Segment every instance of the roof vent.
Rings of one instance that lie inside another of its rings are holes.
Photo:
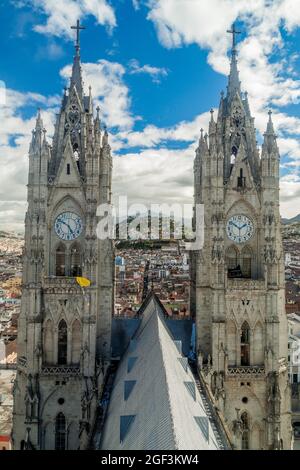
[[[195,420],[198,426],[207,442],[209,442],[209,421],[207,417],[206,416],[202,416],[200,417],[194,417]]]
[[[127,401],[136,383],[136,381],[125,381],[124,384],[124,400]]]
[[[184,382],[184,384],[186,388],[190,394],[194,401],[196,401],[196,387],[194,382]]]
[[[120,419],[120,443],[122,443],[125,439],[135,419],[135,415],[130,415],[126,416],[121,416]]]
[[[181,357],[179,358],[178,359],[178,360],[182,366],[186,373],[188,370],[188,361],[186,357]]]
[[[137,357],[129,357],[128,359],[127,372],[130,373],[134,366],[137,360]]]

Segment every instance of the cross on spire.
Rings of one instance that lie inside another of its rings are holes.
[[[232,43],[232,48],[234,52],[236,50],[236,46],[237,42],[236,38],[238,34],[241,34],[241,31],[238,31],[237,32],[235,23],[233,23],[232,28],[232,29],[227,31],[227,33],[232,34],[233,38]]]
[[[77,22],[76,26],[71,26],[71,29],[77,31],[76,44],[76,48],[78,52],[80,48],[80,31],[87,29],[84,26],[80,25],[80,20],[77,20]]]

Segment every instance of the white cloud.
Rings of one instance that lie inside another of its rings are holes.
[[[88,63],[82,64],[84,82],[86,86],[91,86],[94,99],[101,109],[102,116],[106,124],[110,127],[117,127],[120,129],[131,129],[134,124],[135,119],[132,115],[130,109],[131,102],[128,88],[123,81],[123,77],[125,73],[125,69],[121,64],[112,62],[105,60],[100,60],[96,63]],[[61,72],[62,77],[68,80],[71,74],[71,65],[64,68]]]
[[[239,43],[239,67],[243,89],[248,91],[252,115],[255,116],[257,129],[262,134],[266,128],[268,106],[273,109],[273,119],[278,135],[281,154],[289,157],[283,163],[284,168],[290,168],[294,177],[300,165],[300,119],[281,111],[281,107],[300,103],[300,80],[298,80],[294,70],[295,54],[288,55],[288,43],[285,43],[281,31],[282,25],[289,34],[300,25],[300,17],[299,0],[246,0],[200,0],[196,1],[148,0],[147,4],[149,8],[148,19],[154,23],[160,43],[168,49],[194,43],[209,50],[208,63],[218,72],[226,75],[230,72],[227,54],[231,39],[225,32],[237,18],[242,21],[247,34],[244,40]],[[300,187],[300,182],[297,178],[293,184],[293,190]],[[297,213],[299,206],[295,204],[292,210]],[[283,203],[282,210],[287,211],[287,205]],[[283,184],[287,184],[283,179]]]
[[[35,117],[31,118],[23,118],[21,112],[26,107],[36,107],[43,106],[48,107],[47,111],[43,113],[43,118],[44,124],[51,136],[53,131],[54,117],[59,102],[57,97],[53,97],[47,98],[41,95],[33,93],[22,93],[9,89],[6,91],[6,102],[5,106],[1,106],[0,111],[1,126],[0,131],[0,154],[1,162],[0,185],[0,225],[3,230],[11,230],[22,231],[24,227],[24,219],[26,204],[26,188],[28,173],[28,150],[31,137],[31,132],[35,125]]]
[[[136,11],[140,9],[140,0],[132,0],[132,2],[133,6]]]
[[[148,125],[141,131],[136,131],[132,130],[124,132],[120,132],[117,137],[119,139],[116,141],[123,148],[138,147],[143,148],[154,148],[154,147],[162,144],[166,145],[172,142],[193,143],[195,144],[200,134],[200,129],[207,127],[208,121],[210,117],[210,113],[209,112],[196,116],[194,120],[189,122],[183,121],[172,127],[160,128],[153,125]]]
[[[110,4],[105,0],[58,0],[26,0],[20,3],[30,5],[34,9],[43,13],[47,18],[46,23],[35,26],[35,31],[44,34],[58,36],[63,36],[69,38],[74,38],[74,31],[70,30],[70,26],[75,24],[78,19],[83,19],[91,14],[96,19],[97,23],[113,29],[116,25],[116,19],[114,11]]]
[[[152,203],[162,204],[163,203],[191,203],[193,195],[193,167],[194,151],[192,146],[183,150],[155,149],[149,149],[136,153],[129,153],[123,156],[115,156],[114,161],[114,177],[113,190],[114,198],[117,204],[117,197],[123,195],[127,195],[130,203],[143,203],[149,206]]]
[[[146,74],[151,76],[154,83],[160,83],[162,77],[166,77],[168,74],[168,70],[165,68],[161,68],[148,65],[143,65],[142,67],[136,59],[132,59],[129,63],[130,74]]]

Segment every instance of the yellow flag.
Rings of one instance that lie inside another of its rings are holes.
[[[76,277],[76,280],[80,287],[90,287],[91,283],[91,281],[86,278],[80,277]]]

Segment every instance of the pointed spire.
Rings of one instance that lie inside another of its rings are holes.
[[[228,95],[229,99],[233,98],[237,92],[241,95],[241,84],[239,78],[239,73],[237,63],[237,50],[236,46],[237,42],[236,39],[236,35],[241,34],[241,32],[236,30],[235,23],[234,23],[231,30],[227,31],[228,33],[232,34],[233,39],[232,46],[231,55],[230,72],[228,86],[227,91],[228,89]]]
[[[273,114],[271,110],[269,110],[268,115],[269,115],[269,119],[268,121],[266,134],[271,135],[275,135],[274,127],[272,119],[272,114]]]
[[[200,132],[200,136],[199,145],[198,150],[199,148],[199,153],[202,155],[208,153],[208,147],[207,138],[207,134],[204,135],[204,131],[201,127]]]
[[[270,154],[274,152],[277,154],[278,152],[277,140],[277,136],[276,136],[272,119],[272,111],[270,110],[268,114],[269,114],[269,119],[268,121],[266,133],[264,135],[263,150],[262,157],[267,154]]]
[[[95,129],[96,131],[100,131],[101,127],[100,114],[100,108],[101,107],[97,106],[96,111],[97,112],[95,122]]]
[[[210,136],[216,132],[216,124],[214,118],[214,109],[211,109],[210,112],[211,113],[211,117],[209,125],[209,134]]]
[[[251,117],[251,114],[249,104],[248,97],[248,93],[247,90],[244,94],[244,101],[243,99],[244,108],[248,116]]]
[[[108,142],[108,133],[106,125],[104,128],[104,133],[102,141],[102,146],[105,147],[109,145]]]
[[[36,121],[36,131],[42,131],[44,126],[43,125],[43,121],[41,115],[41,108],[38,108],[38,113]]]
[[[83,95],[83,90],[82,73],[81,69],[80,48],[80,31],[85,29],[85,27],[81,26],[79,20],[78,20],[76,26],[72,26],[71,29],[75,29],[77,32],[77,36],[75,48],[76,53],[75,53],[72,72],[71,83],[71,87],[76,86],[77,91],[80,97],[84,96]]]

